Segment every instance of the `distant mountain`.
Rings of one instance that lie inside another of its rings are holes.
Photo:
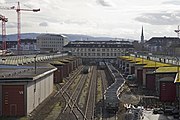
[[[36,37],[40,34],[38,33],[22,33],[21,35],[21,39],[36,39]],[[7,39],[5,40],[10,41],[16,41],[17,39],[17,34],[9,34],[11,35],[6,35],[6,36]],[[2,35],[0,35],[0,41],[2,41]]]
[[[75,34],[62,34],[66,36],[67,36],[70,41],[74,41],[79,40],[85,41],[88,40],[86,41],[90,40],[95,41],[99,41],[103,40],[101,41],[116,40],[125,40],[134,41],[132,40],[120,38],[116,39],[117,38],[107,37],[96,37],[87,35]],[[22,33],[21,35],[21,39],[36,39],[37,36],[41,34],[39,33]],[[17,39],[17,34],[11,34],[6,36],[8,42],[9,41],[16,41]],[[2,37],[0,34],[0,41],[2,41]]]

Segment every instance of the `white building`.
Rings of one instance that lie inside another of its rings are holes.
[[[66,36],[58,34],[42,34],[38,36],[37,37],[37,45],[41,52],[61,52],[63,50],[63,46],[65,45],[69,42]]]
[[[84,58],[93,58],[100,59],[111,58],[116,58],[121,55],[126,53],[127,52],[132,52],[134,48],[131,42],[127,41],[71,41],[73,42],[69,42],[65,47],[64,45],[64,50],[67,51],[71,51],[72,55],[73,55]]]

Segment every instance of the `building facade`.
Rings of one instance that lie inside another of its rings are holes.
[[[180,39],[177,37],[153,37],[145,43],[144,46],[146,49],[147,50],[152,53],[160,54],[169,55],[180,55],[180,53],[177,52],[180,52],[176,50],[176,46],[180,44]]]
[[[63,46],[67,44],[68,42],[68,40],[66,36],[58,34],[42,34],[38,36],[37,37],[37,45],[41,52],[59,52],[63,51]]]
[[[134,48],[131,42],[127,41],[71,41],[73,42],[69,42],[65,47],[64,45],[64,51],[68,51],[72,53],[72,55],[77,56],[83,58],[100,59],[117,58],[117,57],[122,55],[128,52],[132,52],[134,49]]]

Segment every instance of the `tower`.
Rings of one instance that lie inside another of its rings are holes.
[[[144,43],[144,35],[143,30],[143,26],[142,26],[141,39],[141,43]]]

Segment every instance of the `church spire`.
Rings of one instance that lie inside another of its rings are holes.
[[[144,43],[144,35],[143,30],[143,26],[142,26],[141,39],[141,43]]]

